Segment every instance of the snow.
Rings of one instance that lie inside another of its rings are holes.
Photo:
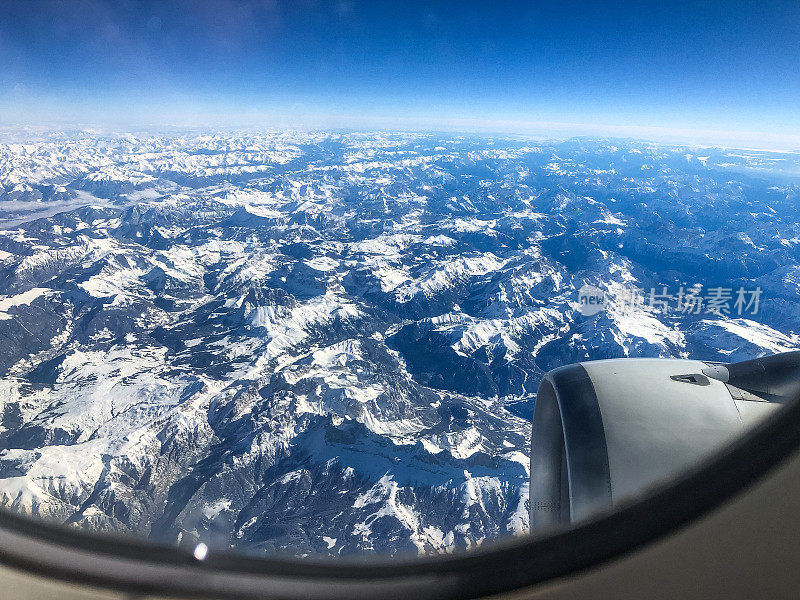
[[[271,357],[276,357],[284,354],[290,349],[297,346],[307,337],[309,328],[324,323],[329,323],[335,320],[345,320],[358,318],[360,314],[358,307],[336,296],[334,292],[329,292],[322,296],[290,308],[269,306],[256,308],[248,314],[251,326],[263,328],[270,341],[266,348],[266,354]]]
[[[258,546],[263,525],[285,518],[293,533],[274,542],[302,554],[415,547],[421,553],[447,552],[526,531],[530,424],[506,409],[532,398],[541,372],[566,360],[629,355],[683,356],[701,349],[730,360],[798,348],[797,274],[793,265],[760,274],[765,310],[754,318],[661,316],[652,310],[625,310],[621,297],[626,287],[648,288],[676,275],[654,266],[648,257],[670,255],[674,239],[699,241],[679,254],[695,272],[737,243],[747,269],[764,270],[757,256],[789,257],[797,243],[794,188],[773,180],[760,194],[746,194],[735,169],[775,169],[774,157],[669,147],[626,141],[525,142],[417,134],[265,132],[153,135],[64,134],[28,144],[0,144],[1,231],[4,296],[0,297],[0,325],[8,327],[35,316],[43,326],[8,339],[13,362],[0,382],[1,433],[20,431],[39,446],[1,449],[0,503],[62,521],[74,516],[81,527],[147,534],[169,498],[180,497],[178,481],[203,481],[176,517],[170,536],[208,540],[238,518],[231,540],[249,551]],[[471,395],[434,376],[453,366],[451,360],[486,368],[505,396]],[[609,291],[609,310],[591,320],[576,314],[575,291],[586,281]],[[429,352],[419,364],[394,346],[393,335],[411,323],[417,325]],[[728,194],[704,168],[729,169]],[[163,268],[167,289],[154,288],[147,275]],[[691,151],[691,169],[682,173],[674,159]],[[620,153],[644,167],[639,174],[620,164]],[[37,384],[34,368],[54,358]],[[664,228],[656,239],[643,224]],[[36,195],[50,184],[52,200]],[[723,221],[712,222],[721,205]]]
[[[789,335],[780,332],[765,325],[749,319],[722,319],[717,321],[705,321],[705,324],[717,326],[770,354],[794,351],[800,349],[800,336],[795,334]]]
[[[54,293],[54,290],[43,288],[33,288],[25,292],[12,296],[4,296],[0,297],[0,320],[9,320],[14,317],[8,311],[13,308],[25,305],[29,305],[35,300],[40,297],[51,295]]]
[[[454,260],[433,267],[426,271],[415,281],[398,286],[394,291],[398,302],[407,302],[419,294],[429,297],[438,291],[449,287],[471,277],[485,275],[501,268],[506,262],[488,251],[480,256],[461,256]]]
[[[334,548],[337,543],[337,539],[327,536],[322,536],[323,541],[326,543],[328,549],[330,550],[330,549]]]

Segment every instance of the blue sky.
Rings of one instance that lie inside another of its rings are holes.
[[[32,0],[0,3],[0,124],[70,123],[120,125],[262,125],[435,128],[538,132],[637,134],[650,137],[730,136],[792,145],[800,136],[800,1],[578,2],[414,2],[279,0],[181,0],[170,2]]]

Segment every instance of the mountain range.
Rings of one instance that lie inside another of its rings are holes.
[[[200,543],[255,554],[328,555],[450,552],[528,530],[528,453],[535,392],[544,373],[562,364],[591,359],[642,356],[734,361],[795,348],[800,344],[800,154],[662,145],[633,140],[583,139],[548,141],[430,133],[344,132],[192,132],[117,134],[77,131],[7,135],[0,151],[0,505],[24,514],[93,530],[135,535],[170,544]],[[757,312],[685,313],[624,305],[625,290],[678,289],[698,285],[762,290]],[[608,308],[589,318],[579,313],[577,290],[588,283],[608,296]]]

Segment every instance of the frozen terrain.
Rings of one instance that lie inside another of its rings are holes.
[[[585,140],[551,143],[422,134],[294,132],[106,136],[75,131],[35,136],[0,145],[0,504],[24,513],[92,529],[131,533],[166,543],[194,541],[256,553],[331,554],[448,552],[527,530],[529,421],[538,384],[544,372],[569,361],[626,356],[688,356],[710,360],[737,360],[798,347],[800,327],[800,155],[663,146],[633,141]],[[764,290],[757,314],[627,310],[621,299],[626,289],[677,288],[695,284]],[[586,282],[607,291],[610,307],[592,318],[579,315],[576,292]]]

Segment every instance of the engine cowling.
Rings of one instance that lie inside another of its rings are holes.
[[[643,492],[650,486],[677,474],[726,444],[780,405],[800,395],[800,351],[728,365],[691,360],[667,359],[620,359],[585,362],[558,368],[546,374],[539,389],[534,410],[531,453],[530,519],[532,529],[561,525],[580,520]]]

